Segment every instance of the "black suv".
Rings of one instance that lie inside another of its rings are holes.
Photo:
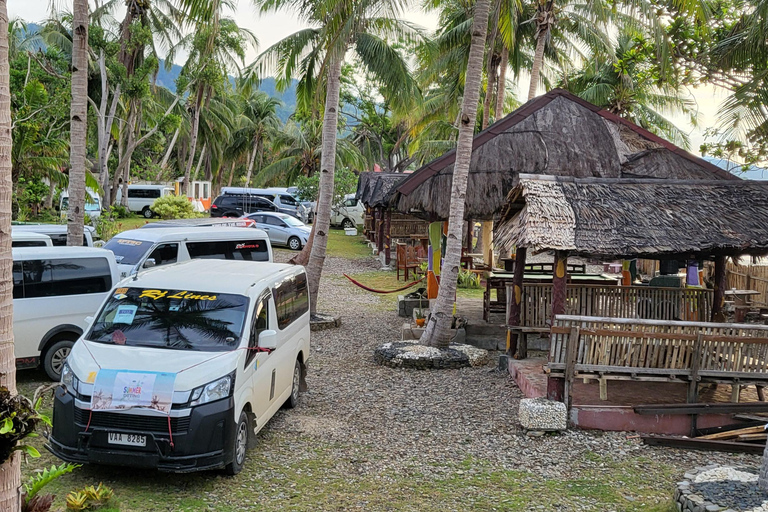
[[[265,211],[278,212],[279,208],[272,202],[267,199],[258,196],[245,194],[225,194],[217,197],[212,204],[210,210],[211,217],[240,217],[248,214]]]

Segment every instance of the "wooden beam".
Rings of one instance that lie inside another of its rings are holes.
[[[554,256],[554,272],[553,279],[552,312],[551,325],[555,325],[554,317],[565,313],[566,298],[567,270],[567,259],[568,255],[567,251],[555,251]]]
[[[640,405],[634,407],[634,411],[638,414],[645,415],[657,415],[664,414],[668,415],[691,414],[730,414],[768,412],[768,403],[764,402],[746,402],[744,403],[705,403],[683,404],[662,404]]]
[[[387,209],[385,214],[384,229],[385,236],[384,237],[385,264],[385,265],[389,266],[391,262],[391,210]]]
[[[564,400],[568,411],[572,404],[572,398],[576,364],[578,355],[580,330],[579,325],[572,328],[566,343],[566,356]]]
[[[743,434],[747,434],[764,433],[764,425],[757,425],[759,426],[754,426],[742,428],[734,430],[720,432],[714,433],[707,435],[698,436],[697,439],[711,439],[715,440],[732,438]]]
[[[376,224],[377,240],[377,252],[380,253],[384,250],[384,215],[383,208],[377,206],[377,220]]]
[[[731,441],[709,440],[704,440],[696,438],[675,437],[667,436],[663,437],[659,436],[640,436],[645,444],[656,446],[664,446],[697,450],[718,451],[748,453],[762,454],[765,448],[763,445],[737,442]]]

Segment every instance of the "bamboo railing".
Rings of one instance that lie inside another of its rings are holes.
[[[712,290],[704,289],[666,288],[641,286],[623,287],[617,286],[581,285],[570,283],[566,291],[566,314],[570,315],[641,319],[707,321],[712,308],[713,294]],[[552,284],[523,284],[521,326],[532,328],[545,328],[551,324]],[[508,301],[511,300],[512,293],[507,293]]]

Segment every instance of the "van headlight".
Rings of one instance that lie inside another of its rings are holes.
[[[190,397],[190,406],[194,406],[216,401],[221,399],[228,398],[232,393],[234,381],[234,372],[203,386],[194,389]]]
[[[79,379],[75,375],[69,364],[65,362],[62,368],[61,377],[61,382],[73,395],[78,391],[79,383]]]

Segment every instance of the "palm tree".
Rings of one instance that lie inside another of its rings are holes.
[[[398,17],[404,6],[401,0],[322,0],[315,2],[305,2],[290,0],[255,0],[263,13],[287,9],[294,11],[298,18],[311,27],[290,35],[266,51],[259,60],[262,69],[270,66],[279,68],[281,84],[288,84],[295,74],[301,75],[297,90],[299,104],[306,112],[313,111],[317,100],[325,89],[319,193],[314,229],[315,233],[307,268],[311,313],[316,314],[318,290],[326,253],[333,194],[340,90],[342,65],[349,51],[353,51],[363,69],[381,82],[391,104],[404,109],[413,102],[418,90],[410,76],[407,64],[398,51],[386,42],[391,39],[410,41],[420,38],[419,32]]]
[[[420,340],[421,344],[439,347],[448,347],[450,328],[452,321],[452,308],[455,298],[462,247],[462,229],[464,222],[465,199],[470,162],[480,94],[490,0],[479,0],[475,3],[472,30],[472,36],[467,65],[466,80],[463,98],[451,191],[450,214],[448,224],[447,242],[438,295],[430,319]]]
[[[70,130],[70,161],[69,200],[67,245],[74,246],[81,246],[83,238],[85,191],[87,116],[88,100],[88,31],[89,17],[87,0],[73,0],[72,36],[73,42],[72,46],[71,101]]]
[[[0,385],[7,387],[12,396],[16,394],[12,301],[12,283],[11,216],[12,192],[11,165],[11,152],[12,146],[11,131],[9,46],[7,4],[6,0],[0,0],[0,256]],[[0,510],[14,511],[19,509],[20,469],[20,457],[17,453],[0,467]]]
[[[234,138],[231,150],[235,152],[246,152],[248,156],[247,171],[245,186],[250,186],[255,164],[258,156],[259,161],[258,170],[262,169],[266,140],[279,130],[280,121],[277,115],[277,108],[282,104],[279,100],[271,97],[265,93],[260,91],[240,89],[240,106],[243,119],[243,126],[234,133]]]
[[[619,33],[614,53],[611,57],[594,56],[585,62],[582,67],[566,77],[560,85],[580,97],[684,147],[689,145],[688,136],[674,125],[664,114],[685,114],[693,117],[695,105],[692,100],[684,96],[684,92],[671,80],[660,81],[656,78],[659,74],[655,47],[639,33],[628,27]]]

